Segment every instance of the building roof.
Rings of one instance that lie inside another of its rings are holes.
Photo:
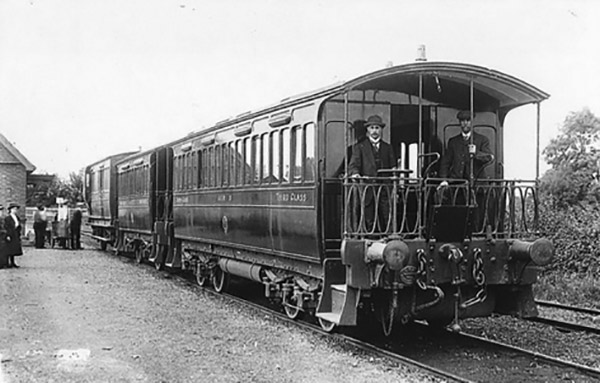
[[[15,158],[15,160],[22,164],[25,168],[27,173],[33,172],[36,168],[9,140],[2,134],[0,132],[0,145],[6,148],[9,153]]]

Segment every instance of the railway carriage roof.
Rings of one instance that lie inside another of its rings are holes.
[[[347,90],[364,90],[371,89],[395,91],[400,91],[415,96],[419,96],[419,75],[423,75],[423,97],[428,100],[460,109],[469,109],[470,80],[473,80],[475,110],[482,111],[488,111],[501,110],[505,112],[511,109],[522,105],[539,102],[549,98],[548,94],[533,86],[512,76],[490,69],[474,65],[444,62],[416,62],[376,71],[347,82],[342,86]]]
[[[495,111],[499,110],[505,113],[516,107],[545,100],[550,96],[537,88],[519,79],[501,72],[483,67],[469,64],[446,62],[415,62],[375,71],[348,81],[338,83],[322,88],[283,99],[278,103],[256,111],[247,112],[230,119],[217,123],[214,127],[204,130],[204,132],[229,125],[286,107],[321,97],[340,94],[346,91],[355,90],[380,90],[398,91],[415,96],[419,96],[419,75],[423,75],[423,97],[429,101],[462,109],[470,109],[470,81],[473,80],[474,96],[474,106],[476,111]]]
[[[521,80],[498,71],[475,65],[446,62],[414,62],[372,72],[354,79],[283,99],[279,103],[257,110],[243,113],[227,120],[221,121],[210,127],[193,132],[171,144],[181,142],[193,137],[206,134],[267,114],[279,111],[288,107],[324,97],[336,96],[352,90],[374,90],[402,92],[417,97],[419,96],[419,77],[423,74],[423,98],[431,102],[460,109],[470,109],[470,83],[473,79],[474,111],[499,111],[503,114],[516,107],[545,100],[550,95]]]

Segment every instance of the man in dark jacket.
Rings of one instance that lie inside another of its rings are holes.
[[[37,209],[34,214],[33,218],[34,222],[33,225],[35,236],[35,248],[41,249],[45,247],[45,241],[47,225],[47,217],[44,205],[39,205]]]
[[[448,142],[446,151],[441,161],[439,174],[440,178],[460,179],[470,180],[471,166],[471,157],[473,157],[473,174],[474,178],[486,178],[483,173],[484,165],[490,162],[493,158],[490,148],[489,140],[484,136],[472,131],[471,120],[471,113],[468,111],[460,111],[457,116],[461,126],[461,133],[451,138]],[[446,186],[448,182],[444,181],[442,186]]]
[[[396,158],[394,154],[392,146],[382,140],[382,131],[385,125],[381,117],[377,115],[371,115],[364,124],[367,130],[367,139],[360,142],[355,145],[352,151],[352,156],[348,166],[348,170],[349,176],[353,178],[360,177],[377,177],[380,169],[393,169],[396,165]],[[379,182],[379,184],[371,185],[366,184],[364,189],[366,194],[364,199],[365,203],[364,209],[365,215],[365,228],[367,232],[372,232],[385,231],[389,220],[389,190]],[[375,204],[378,208],[378,216],[379,230],[374,226]],[[375,202],[375,197],[378,193],[379,197]]]
[[[71,249],[81,249],[81,243],[80,241],[81,233],[82,211],[77,207],[73,213],[70,223],[71,241]]]
[[[461,133],[451,138],[448,142],[446,151],[441,161],[440,168],[440,178],[471,180],[472,173],[473,181],[478,179],[489,178],[484,172],[486,166],[492,162],[494,157],[491,151],[488,138],[473,131],[471,123],[472,117],[470,111],[460,111],[457,116],[461,126]],[[486,212],[484,189],[476,189],[475,200],[473,201],[467,198],[466,188],[464,193],[454,193],[454,198],[451,203],[457,205],[464,205],[467,201],[470,205],[474,202],[476,206],[473,212],[472,220],[473,230],[477,232],[483,230],[484,216],[487,215],[488,225],[495,219],[493,211],[490,209]],[[445,179],[440,185],[442,189],[449,185]],[[474,165],[471,174],[471,163]]]

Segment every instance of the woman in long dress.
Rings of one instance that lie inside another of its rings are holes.
[[[18,268],[19,266],[15,262],[15,257],[23,254],[21,243],[21,235],[22,227],[20,219],[17,213],[20,206],[16,203],[10,203],[8,207],[8,214],[4,220],[4,224],[6,232],[6,241],[5,252],[8,257],[8,267]]]

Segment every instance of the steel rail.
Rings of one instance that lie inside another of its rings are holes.
[[[525,320],[532,322],[539,323],[552,326],[558,329],[563,329],[572,331],[585,332],[591,333],[600,334],[600,328],[598,327],[589,326],[573,322],[557,320],[543,317],[535,317],[531,318],[525,318]]]
[[[543,307],[549,307],[561,309],[576,312],[600,316],[600,310],[591,308],[574,306],[569,305],[565,304],[548,301],[542,300],[535,300],[536,304]]]
[[[560,367],[572,368],[588,376],[596,378],[600,378],[600,370],[576,363],[564,360],[529,350],[507,344],[497,341],[481,337],[476,335],[461,332],[459,333],[455,333],[456,336],[463,337],[486,344],[490,344],[509,351],[515,352],[535,358]],[[452,331],[448,330],[446,331],[450,332]]]
[[[219,293],[209,288],[201,287],[182,272],[170,272],[164,271],[160,273],[165,277],[173,278],[193,288],[218,298],[232,301],[261,313],[269,315],[283,322],[322,336],[331,338],[353,346],[357,348],[396,362],[407,367],[411,367],[439,378],[457,382],[472,383],[473,381],[436,368],[365,342],[344,334],[326,332],[314,324],[290,319],[285,315],[263,305],[226,293]],[[587,376],[600,378],[600,370],[550,356],[497,341],[462,332],[456,333],[446,330],[449,333],[455,336],[490,345],[509,351],[514,352],[543,361],[556,366],[573,369]],[[124,256],[119,258],[131,259]]]
[[[396,362],[406,367],[411,367],[428,373],[438,378],[454,382],[467,383],[476,383],[473,381],[422,363],[357,339],[347,335],[336,333],[329,333],[323,330],[319,326],[307,322],[294,320],[287,317],[287,316],[272,309],[225,292],[219,293],[209,288],[201,287],[196,283],[179,274],[170,274],[192,287],[222,299],[225,298],[239,304],[257,311],[263,314],[267,314],[283,322],[324,337],[332,338],[355,347],[359,349]]]
[[[329,333],[321,329],[321,327],[307,322],[294,320],[289,318],[285,315],[261,304],[253,302],[247,300],[225,292],[219,293],[207,287],[202,287],[192,280],[181,271],[177,272],[160,271],[162,276],[174,279],[219,299],[224,299],[235,302],[241,305],[254,310],[262,314],[267,314],[283,322],[324,337],[328,337],[353,346],[360,350],[362,350],[398,363],[406,367],[412,368],[423,374],[428,374],[444,381],[463,383],[475,383],[474,381],[464,378],[443,370],[422,363],[357,339],[347,335],[336,333]],[[124,255],[118,257],[130,260],[130,258]],[[147,262],[145,266],[152,267]]]

